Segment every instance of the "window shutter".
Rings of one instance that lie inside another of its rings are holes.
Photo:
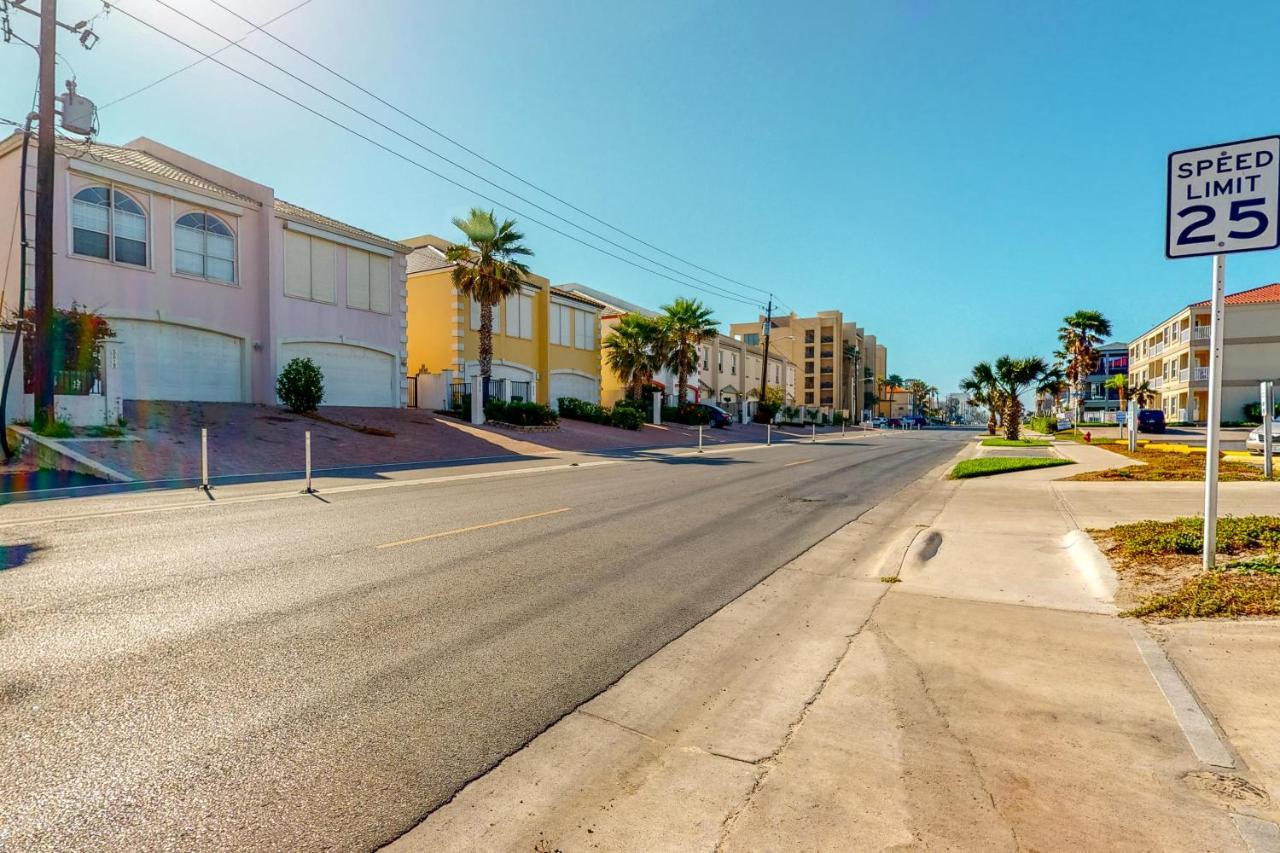
[[[318,301],[331,303],[335,301],[336,283],[336,245],[323,240],[311,239],[311,286],[312,298]]]
[[[519,295],[514,295],[506,298],[504,301],[506,309],[506,319],[505,334],[510,337],[517,337],[520,331],[521,305],[521,301]]]
[[[370,309],[375,312],[384,313],[390,313],[390,263],[388,258],[378,255],[369,255],[369,277]]]
[[[307,236],[290,231],[286,231],[286,246],[285,292],[287,295],[311,299],[311,261],[310,240]],[[178,228],[179,235],[185,229]]]
[[[477,330],[480,328],[481,320],[480,302],[474,297],[470,297],[470,310],[471,330]]]
[[[368,253],[349,247],[346,251],[347,263],[347,304],[351,307],[361,309],[371,309],[371,272]]]
[[[533,335],[532,324],[533,326],[533,301],[532,297],[523,294],[519,297],[520,307],[520,337],[527,339],[532,339]]]

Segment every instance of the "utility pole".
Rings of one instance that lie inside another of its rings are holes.
[[[766,317],[763,326],[764,339],[761,383],[758,406],[763,406],[765,402],[765,396],[767,388],[768,362],[770,344],[772,300],[771,295],[766,310]]]
[[[34,269],[35,323],[33,339],[34,425],[40,429],[55,419],[54,405],[53,276],[53,229],[55,146],[55,68],[57,23],[56,14],[56,0],[42,0],[40,11],[38,128]]]

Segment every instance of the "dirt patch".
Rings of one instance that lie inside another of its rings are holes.
[[[1122,446],[1108,446],[1107,450],[1145,464],[1129,466],[1082,473],[1065,479],[1080,481],[1204,481],[1205,456],[1200,453],[1185,453],[1139,449],[1133,452]],[[1224,457],[1220,463],[1219,480],[1223,482],[1265,480],[1261,468],[1247,463],[1235,461]]]

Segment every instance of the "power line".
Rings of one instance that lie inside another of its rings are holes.
[[[98,107],[100,111],[144,92],[206,61],[206,56],[179,68],[137,89]],[[240,38],[214,51],[214,55],[227,50],[257,32],[263,32],[268,35],[262,28],[270,25],[309,4],[313,0],[301,0],[303,1],[279,14],[260,25],[254,25],[248,21],[254,28]]]
[[[508,176],[554,200],[574,211],[636,242],[695,269],[720,279],[769,296],[769,291],[721,274],[674,254],[598,217],[497,163],[378,95],[374,92],[316,59],[304,51],[271,33],[263,30],[263,34],[272,40],[433,134]],[[214,5],[245,23],[255,27],[254,23],[218,0],[208,0]]]
[[[242,51],[301,84],[413,145],[471,176],[594,238],[669,272],[689,279],[726,296],[754,298],[698,278],[646,255],[583,226],[463,165],[400,131],[263,56],[235,42],[215,29],[197,20],[163,0],[154,0],[160,5],[182,18],[237,47]]]
[[[241,71],[124,9],[114,5],[114,10],[136,22],[204,57],[215,64],[226,69],[321,119],[386,152],[454,186],[524,218],[533,223],[593,250],[656,276],[666,279],[676,284],[753,307],[758,307],[755,302],[739,295],[714,292],[642,265],[630,259],[588,242],[577,236],[540,220],[468,186],[398,151]]]

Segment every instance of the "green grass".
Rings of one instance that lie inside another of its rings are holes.
[[[951,479],[962,479],[992,475],[1024,470],[1073,464],[1071,460],[1058,458],[1036,457],[986,457],[962,461],[957,464],[949,475]]]
[[[119,437],[124,435],[124,430],[119,427],[110,425],[104,425],[102,426],[91,426],[86,429],[86,436],[97,438],[106,438]]]
[[[1042,439],[1017,439],[1013,440],[1002,438],[988,438],[982,441],[982,446],[987,447],[1033,447],[1048,446],[1050,441]]]

